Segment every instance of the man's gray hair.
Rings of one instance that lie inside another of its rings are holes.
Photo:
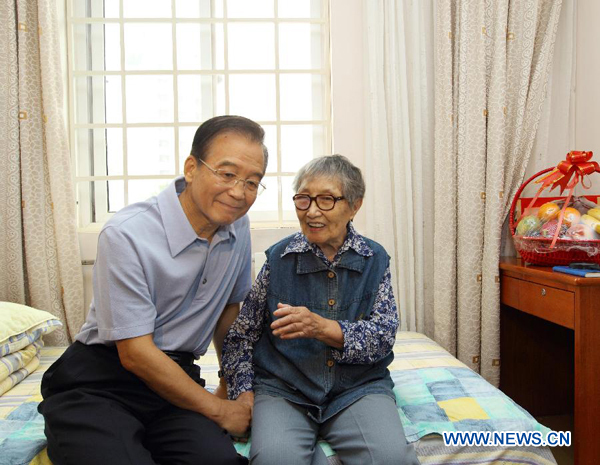
[[[293,184],[293,189],[297,193],[304,183],[315,178],[324,177],[339,180],[341,185],[342,194],[352,207],[357,200],[364,198],[365,189],[365,185],[361,170],[350,162],[346,157],[337,154],[329,156],[323,156],[312,160],[301,168],[296,175]]]

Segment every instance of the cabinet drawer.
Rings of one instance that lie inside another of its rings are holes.
[[[572,292],[546,286],[531,282],[509,277],[502,276],[501,283],[501,303],[546,320],[574,330],[574,293]]]

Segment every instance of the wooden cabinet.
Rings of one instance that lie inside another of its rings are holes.
[[[501,285],[501,389],[518,403],[535,415],[554,415],[566,413],[574,413],[574,429],[572,436],[576,465],[591,465],[600,463],[600,441],[598,437],[600,426],[600,278],[582,278],[554,272],[550,267],[525,266],[519,259],[505,258],[500,262]]]

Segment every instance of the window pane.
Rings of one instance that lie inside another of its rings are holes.
[[[276,116],[275,105],[275,76],[271,74],[257,74],[255,75],[231,75],[229,79],[230,103],[230,113],[240,115],[258,121],[271,120],[275,120]]]
[[[230,23],[228,26],[228,56],[230,69],[275,69],[274,44],[274,24],[264,23]]]
[[[267,148],[269,156],[268,158],[267,173],[277,172],[278,168],[277,163],[277,127],[273,125],[261,125],[265,131],[265,137],[264,142]]]
[[[321,75],[311,74],[283,74],[280,76],[281,120],[320,120],[323,118],[322,87],[322,79]]]
[[[125,68],[128,70],[167,70],[172,69],[173,65],[172,50],[172,27],[170,24],[134,23],[125,23],[124,28],[125,52]]]
[[[80,227],[84,227],[88,225],[93,221],[92,216],[91,200],[92,198],[92,182],[86,181],[82,182],[77,182],[76,187],[76,191],[78,219],[78,223]]]
[[[78,124],[101,123],[122,123],[122,117],[121,76],[86,76],[74,78],[75,93],[75,122]]]
[[[173,181],[170,179],[160,179],[158,180],[154,179],[152,180],[130,180],[128,183],[128,204],[143,201],[157,195],[169,185]]]
[[[262,194],[258,196],[255,202],[249,211],[249,217],[252,222],[278,222],[278,185],[276,177],[264,177],[261,182],[265,185],[266,189]]]
[[[111,180],[104,182],[96,182],[97,190],[97,197],[107,195],[103,192],[99,192],[100,189],[107,189],[108,199],[107,212],[114,213],[121,209],[125,206],[124,193],[124,181],[120,180]],[[106,212],[98,212],[102,215]]]
[[[294,176],[284,176],[281,178],[282,190],[282,197],[283,217],[283,221],[298,221],[296,211],[293,203],[292,198],[295,193],[292,187]]]
[[[283,23],[279,25],[279,64],[281,69],[320,69],[323,67],[322,56],[322,37],[321,26],[308,23]]]
[[[223,29],[223,24],[178,24],[176,29],[177,37],[177,63],[178,69],[185,70],[209,70],[214,69],[212,49],[212,37],[211,28]],[[222,51],[222,45],[216,49]],[[218,37],[222,38],[222,32]]]
[[[107,168],[107,174],[111,176],[122,175],[123,173],[123,129],[119,128],[108,128],[105,130],[106,136],[106,146]]]
[[[225,93],[223,86],[213,86],[213,82],[217,82],[218,76],[202,75],[183,75],[178,77],[178,99],[179,121],[184,122],[200,122],[210,118],[216,114],[216,96],[217,92]],[[225,99],[223,94],[222,99]]]
[[[274,0],[254,0],[250,1],[246,0],[227,0],[227,16],[231,18],[274,18]]]
[[[173,122],[173,77],[161,75],[157,76],[145,76],[126,76],[126,88],[127,122],[132,123]]]
[[[196,126],[184,126],[179,128],[179,174],[183,174],[183,169],[186,158],[190,155],[193,142],[194,136],[198,127]]]
[[[324,155],[325,141],[323,126],[303,125],[285,125],[281,127],[281,144],[282,172],[296,172],[309,161],[316,157]]]
[[[125,18],[172,18],[171,5],[171,1],[165,0],[123,0],[123,10]]]
[[[107,70],[112,71],[116,71],[120,70],[120,30],[118,24],[108,24],[95,23],[91,24],[73,24],[73,42],[74,46],[73,55],[74,69],[78,71],[90,70],[99,71]],[[91,53],[89,53],[88,46],[88,42],[91,47]]]
[[[119,0],[91,0],[89,1],[71,1],[72,11],[72,16],[78,18],[87,17],[100,18],[104,17],[109,18],[119,18]]]
[[[278,0],[278,18],[317,18],[321,17],[322,11],[322,0]]]
[[[129,128],[127,131],[127,149],[128,175],[175,175],[174,149],[174,132],[173,128]]]
[[[211,13],[210,9],[211,7],[211,0],[175,0],[176,8],[176,18],[211,18]]]
[[[75,133],[75,146],[77,173],[78,176],[90,176],[123,175],[123,149],[122,128],[113,128],[99,129],[77,129]]]

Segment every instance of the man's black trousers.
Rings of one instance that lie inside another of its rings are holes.
[[[149,389],[140,379],[122,367],[116,348],[102,345],[86,345],[76,342],[45,372],[42,382],[43,401],[38,408],[45,419],[45,431],[48,441],[48,455],[54,465],[151,465],[155,464],[172,465],[237,465],[246,464],[247,460],[237,454],[227,433],[215,423],[200,414],[174,406]],[[197,383],[202,384],[197,366],[182,367]]]

